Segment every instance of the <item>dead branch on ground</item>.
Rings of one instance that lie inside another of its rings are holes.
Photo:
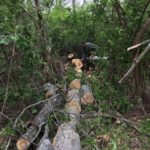
[[[51,98],[47,101],[45,103],[43,109],[39,112],[35,118],[31,123],[31,125],[27,130],[25,134],[21,136],[17,142],[17,149],[20,150],[28,149],[32,142],[35,140],[39,133],[42,125],[45,124],[50,113],[52,113],[54,109],[62,104],[62,98],[61,98],[57,96],[56,96],[52,98]],[[51,96],[57,95],[56,94],[56,93],[58,89],[59,88],[57,88],[52,84],[49,83],[45,85],[45,89],[47,98]]]

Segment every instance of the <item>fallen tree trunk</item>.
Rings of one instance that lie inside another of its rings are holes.
[[[80,139],[79,135],[78,134],[75,130],[77,125],[79,124],[80,118],[81,106],[80,102],[81,100],[81,96],[84,101],[83,103],[86,104],[92,103],[94,99],[93,96],[92,92],[89,86],[85,85],[81,86],[80,80],[76,79],[71,82],[70,87],[71,90],[68,91],[67,96],[66,103],[65,108],[66,106],[66,113],[69,114],[70,120],[68,123],[64,123],[60,125],[57,132],[52,144],[49,138],[48,137],[49,129],[47,124],[45,127],[45,131],[43,136],[39,143],[37,150],[81,150]],[[31,144],[36,138],[40,132],[41,127],[46,121],[48,116],[56,107],[61,105],[62,101],[63,100],[57,97],[52,98],[51,96],[56,95],[57,90],[58,90],[54,85],[50,84],[46,84],[45,89],[47,98],[51,97],[49,101],[46,102],[43,108],[35,118],[32,122],[31,126],[30,126],[25,134],[21,136],[19,140],[17,142],[17,149],[20,150],[24,150],[28,149]]]
[[[37,149],[38,150],[54,150],[54,149],[50,140],[48,137],[49,129],[48,125],[45,126],[45,131],[43,136],[40,142],[39,141],[39,145]]]
[[[76,88],[76,86],[71,86],[75,88],[68,91],[67,95],[66,112],[69,113],[70,121],[71,122],[65,123],[59,126],[58,130],[53,142],[53,146],[55,150],[81,150],[80,139],[79,135],[75,131],[76,126],[79,122],[79,115],[81,111],[80,100],[80,98],[79,89],[74,89]]]
[[[67,102],[65,106],[66,110],[66,111],[69,115],[71,121],[74,126],[76,126],[79,122],[79,115],[81,111],[80,98],[79,89],[73,89],[69,91],[68,90],[67,98],[66,102],[67,100]]]
[[[37,115],[33,121],[31,122],[31,126],[27,129],[26,133],[19,138],[19,140],[18,140],[16,145],[18,150],[24,150],[28,149],[31,144],[35,139],[38,135],[41,127],[47,120],[48,116],[56,107],[61,105],[62,103],[62,99],[59,97],[53,97],[55,98],[50,98],[50,100],[46,102],[43,108]],[[58,89],[53,85],[49,83],[45,85],[46,97],[48,96],[49,97],[56,94],[56,93]],[[48,93],[50,94],[47,94]]]
[[[54,139],[53,144],[55,150],[81,150],[80,142],[80,138],[78,134],[75,131],[74,127],[72,127],[72,125],[68,123],[65,123],[63,124],[59,127],[56,135]]]

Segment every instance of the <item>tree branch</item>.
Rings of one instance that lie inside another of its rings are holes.
[[[150,44],[148,44],[148,45],[142,53],[135,59],[134,60],[133,64],[132,65],[125,75],[123,77],[119,82],[120,83],[124,82],[122,81],[129,77],[129,75],[133,72],[135,68],[139,63],[144,56],[150,49]]]
[[[144,44],[150,43],[150,39],[148,40],[147,40],[138,44],[135,45],[128,48],[127,51],[129,51],[140,47],[141,46],[146,45]]]
[[[119,22],[120,20],[120,25],[124,27],[126,26],[125,14],[124,16],[123,11],[123,10],[121,6],[120,5],[119,1],[117,0],[115,2],[115,9],[118,16]]]

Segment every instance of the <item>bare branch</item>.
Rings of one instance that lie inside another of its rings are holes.
[[[128,48],[127,51],[129,51],[140,47],[141,46],[146,45],[144,44],[150,43],[150,39],[148,40],[147,40],[138,44],[135,45]]]
[[[16,119],[14,124],[14,128],[15,128],[18,122],[18,121],[27,109],[28,109],[34,106],[38,105],[42,103],[44,103],[53,99],[57,97],[58,96],[60,95],[58,94],[55,95],[50,98],[43,100],[40,101],[36,103],[30,105],[24,108],[20,114]]]
[[[48,139],[49,128],[47,124],[45,126],[45,131],[43,136],[41,140],[40,139],[39,148],[38,146],[37,150],[54,150],[51,142],[49,138]]]
[[[12,137],[10,137],[7,144],[5,148],[5,150],[8,150],[9,146],[11,142]]]
[[[123,8],[121,6],[119,1],[117,0],[115,2],[115,9],[118,16],[119,22],[120,20],[120,25],[124,27],[126,26],[126,21],[125,16],[123,10]]]
[[[8,117],[8,116],[1,112],[0,113],[0,114],[10,121],[13,126],[13,122],[12,119]]]
[[[124,82],[122,81],[124,80],[129,77],[129,76],[134,70],[144,56],[150,49],[150,44],[148,44],[148,45],[142,53],[135,59],[134,60],[133,64],[132,65],[125,75],[123,77],[119,82],[120,83]]]

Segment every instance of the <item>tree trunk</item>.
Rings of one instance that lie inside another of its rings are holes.
[[[53,142],[53,146],[55,150],[81,150],[80,139],[79,135],[75,131],[76,126],[79,122],[79,115],[81,111],[80,100],[80,98],[79,89],[72,89],[67,93],[66,113],[69,114],[70,120],[70,122],[61,124],[61,126],[59,126],[58,130]],[[76,81],[78,81],[77,78]],[[73,86],[71,87],[73,88]]]
[[[144,94],[144,85],[145,87],[144,82],[144,78],[142,74],[140,69],[140,65],[139,65],[135,68],[134,73],[134,75],[135,79],[134,77],[135,83],[135,90],[134,90],[136,95],[141,97],[144,98],[143,96]],[[134,41],[134,45],[140,43],[144,35],[148,30],[150,26],[150,18],[148,18],[146,22],[144,23],[146,24],[143,24],[142,28],[137,32],[136,37]],[[139,51],[137,50],[136,54],[135,59],[138,57]]]
[[[119,21],[121,26],[124,28],[126,25],[126,21],[125,16],[123,12],[123,10],[118,0],[116,0],[115,3],[115,9],[118,16]]]
[[[63,124],[59,127],[56,135],[54,139],[53,144],[55,150],[81,150],[80,142],[80,138],[78,134],[77,134],[72,126],[68,123],[65,123]]]
[[[48,137],[49,129],[48,125],[45,126],[45,131],[43,136],[42,139],[41,139],[38,147],[37,150],[54,150],[54,149],[50,140]]]
[[[54,109],[62,104],[62,99],[60,97],[56,96],[53,98],[52,96],[49,101],[46,102],[43,108],[37,115],[33,121],[32,120],[31,125],[27,130],[25,134],[21,136],[17,142],[17,149],[20,150],[26,150],[28,148],[38,135],[39,133],[37,132],[39,132],[42,125],[43,124],[44,124],[47,119],[49,115]],[[48,91],[49,95],[53,96],[55,95],[57,90],[59,90],[52,84],[49,83],[45,85],[45,90],[47,94]]]

